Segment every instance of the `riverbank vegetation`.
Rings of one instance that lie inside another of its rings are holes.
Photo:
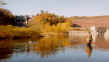
[[[31,28],[20,27],[10,26],[12,25],[9,25],[5,26],[0,26],[0,37],[1,39],[6,38],[15,38],[13,39],[25,38],[36,37],[40,37],[40,33],[31,29]]]
[[[16,17],[17,16],[13,15],[10,11],[4,9],[0,9],[1,16],[0,19],[0,38],[20,38],[33,37],[37,37],[41,36],[41,32],[42,33],[50,34],[48,33],[56,34],[63,33],[67,33],[68,31],[71,27],[72,18],[65,17],[63,16],[59,16],[53,13],[45,12],[47,11],[42,11],[38,14],[37,14],[30,19],[29,20],[24,22],[24,18],[20,19],[19,18],[16,23]],[[28,26],[24,26],[24,23],[27,22],[29,23],[25,25],[27,25]],[[19,24],[19,25],[15,25],[15,23],[18,24]],[[23,19],[23,23],[21,20]],[[18,26],[20,25],[20,27]]]
[[[36,27],[39,28],[41,33],[47,33],[51,32],[56,33],[61,33],[68,32],[68,31],[71,26],[70,27],[71,23],[70,24],[71,20],[70,21],[67,17],[55,15],[55,14],[42,11],[41,12],[41,13],[36,15],[36,17],[35,15],[29,23],[29,26],[33,27],[33,29],[36,29]]]

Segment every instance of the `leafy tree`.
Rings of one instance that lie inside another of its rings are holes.
[[[0,8],[0,25],[12,25],[13,23],[13,21],[15,17],[11,12],[6,9]]]

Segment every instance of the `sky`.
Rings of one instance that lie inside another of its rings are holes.
[[[3,0],[8,4],[2,7],[8,9],[11,11],[15,14],[19,15],[24,14],[29,14],[27,15],[31,14],[35,14],[40,12],[40,10],[43,10],[53,13],[60,15],[69,16],[96,16],[109,15],[109,0]]]

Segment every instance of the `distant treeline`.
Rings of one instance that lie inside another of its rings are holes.
[[[26,25],[28,21],[29,18],[30,20],[30,17],[26,15],[27,16],[19,15],[21,16],[14,15],[9,11],[6,9],[0,8],[0,25],[7,25],[20,26],[26,26]]]
[[[68,31],[70,27],[81,27],[79,25],[71,23],[73,22],[71,21],[75,21],[73,20],[79,18],[77,17],[70,17],[60,16],[53,13],[50,13],[46,11],[41,10],[41,12],[32,17],[25,15],[26,16],[19,15],[21,16],[13,15],[9,10],[2,8],[0,8],[0,25],[9,25],[21,27],[29,27],[33,30],[43,33],[44,31],[44,33],[47,32],[67,32]]]
[[[29,19],[34,19],[35,17],[36,21],[40,21],[42,23],[48,23],[48,21],[50,25],[57,25],[59,23],[69,22],[72,23],[72,22],[74,18],[80,18],[76,16],[74,17],[69,17],[59,16],[55,14],[51,13],[50,13],[46,11],[41,10],[41,13],[37,14],[33,17],[31,17],[28,15],[22,16],[24,15],[16,16],[18,15],[13,15],[12,12],[9,11],[9,10],[2,8],[0,8],[0,25],[7,25],[20,26],[27,26],[28,22]],[[75,24],[71,24],[71,26],[74,27],[81,27]],[[37,19],[36,20],[36,18],[37,18]],[[33,21],[34,20],[32,20],[32,21]]]

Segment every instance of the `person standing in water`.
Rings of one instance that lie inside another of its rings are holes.
[[[90,28],[89,37],[89,41],[92,41],[90,42],[95,43],[96,42],[96,38],[98,34],[98,33],[95,26],[91,26]]]
[[[85,50],[87,55],[89,56],[87,57],[90,57],[92,53],[93,48],[93,44],[95,44],[97,35],[98,33],[96,30],[95,26],[91,26],[93,27],[90,27],[89,35],[86,46]]]

